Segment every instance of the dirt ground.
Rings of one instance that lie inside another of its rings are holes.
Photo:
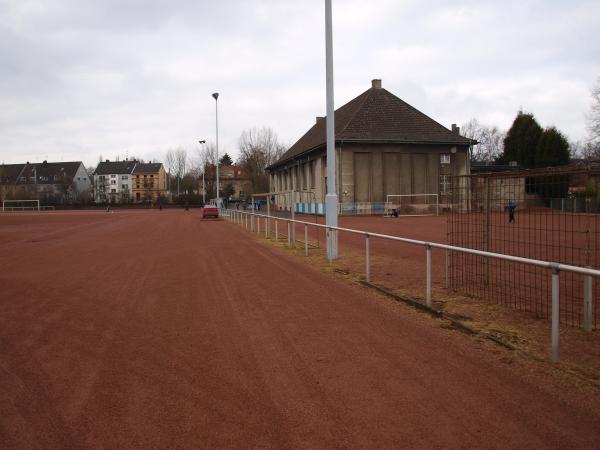
[[[600,440],[600,395],[594,386],[573,383],[553,367],[447,328],[444,322],[426,316],[311,264],[279,245],[263,245],[241,227],[222,221],[201,221],[199,211],[145,211],[0,214],[0,446],[4,448],[60,447],[258,447],[573,448],[595,448]]]
[[[515,310],[508,306],[503,306],[500,299],[473,296],[446,288],[445,267],[445,252],[433,249],[432,254],[432,264],[433,306],[458,319],[469,326],[499,338],[538,359],[548,359],[550,354],[551,332],[549,319],[533,312]],[[426,283],[425,273],[426,261],[424,247],[370,238],[371,267],[371,282],[424,303]],[[375,232],[426,241],[445,243],[447,238],[446,216],[388,218],[371,216],[339,217],[339,226],[359,230]],[[586,333],[580,328],[563,324],[560,330],[561,362],[565,370],[579,374],[587,380],[600,385],[600,330],[596,327],[592,333]],[[365,240],[363,236],[347,233],[339,233],[339,258],[332,267],[339,271],[350,274],[357,279],[365,278]],[[311,246],[309,253],[314,260],[310,264],[326,267],[330,265],[325,259],[325,237],[322,229],[317,236],[315,227],[308,227],[309,241],[313,244],[320,243],[320,250]],[[296,225],[296,233],[300,254],[303,254],[304,226]],[[594,289],[596,322],[600,312],[598,290]],[[316,222],[314,217],[298,215],[296,219]],[[282,220],[277,227],[286,232],[286,225]],[[264,236],[264,221],[261,220],[261,236]],[[561,282],[564,288],[565,278],[562,273]],[[318,217],[318,223],[324,223],[324,218]],[[563,311],[569,306],[562,302]],[[524,295],[512,292],[515,297]],[[273,234],[275,224],[270,224]]]

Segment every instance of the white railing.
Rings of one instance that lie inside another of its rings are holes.
[[[304,225],[305,239],[305,255],[308,255],[308,227],[325,228],[327,233],[338,232],[345,232],[365,236],[365,278],[368,283],[371,277],[370,268],[370,241],[371,237],[426,247],[426,305],[431,308],[432,304],[432,269],[431,252],[432,248],[465,253],[546,268],[551,271],[552,299],[551,315],[552,337],[552,360],[556,362],[559,358],[559,322],[560,300],[560,280],[559,275],[561,271],[576,273],[584,275],[584,331],[592,331],[592,277],[600,277],[600,270],[541,260],[527,258],[485,251],[420,240],[340,227],[334,227],[323,224],[313,223],[292,219],[282,218],[251,212],[235,210],[222,210],[223,216],[233,223],[239,224],[252,231],[260,232],[260,220],[264,218],[264,233],[266,238],[270,237],[270,222],[275,220],[275,237],[278,241],[278,221],[287,222],[287,238],[289,247],[295,246],[295,233],[291,230],[292,223]]]

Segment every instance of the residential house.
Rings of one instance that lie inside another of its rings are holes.
[[[143,202],[152,203],[156,203],[161,199],[166,199],[167,193],[167,181],[166,172],[162,163],[137,163],[134,168],[132,174],[132,188],[133,200],[137,203]]]
[[[133,188],[132,184],[134,167],[139,163],[136,160],[112,161],[107,160],[99,163],[94,172],[94,198],[96,203],[130,203],[133,199]]]
[[[221,197],[231,201],[245,200],[248,194],[250,186],[250,180],[244,173],[241,167],[235,164],[231,165],[219,165],[219,171],[220,193]],[[207,184],[207,192],[211,192],[214,188],[216,171],[213,165],[207,172],[205,180]],[[208,186],[213,186],[209,190]]]
[[[0,165],[0,184],[3,188],[2,193],[3,197],[10,196],[16,199],[38,199],[48,203],[55,203],[62,204],[88,200],[92,185],[84,165],[81,161],[65,162],[50,162],[44,161],[40,163],[33,163]]]

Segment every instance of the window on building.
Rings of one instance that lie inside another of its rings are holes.
[[[116,175],[112,174],[109,176],[112,178],[116,178]]]
[[[448,175],[440,175],[440,193],[445,193],[449,192],[450,188],[450,184],[449,177]]]
[[[126,184],[122,184],[121,187],[123,190],[127,189],[127,185]]]
[[[128,176],[126,175],[124,175],[120,178],[123,180],[127,180],[128,178]]]
[[[443,164],[450,164],[450,154],[441,154],[440,157],[440,163]]]
[[[78,179],[76,180],[81,181],[81,178],[79,177],[76,178]]]
[[[112,188],[111,191],[111,193],[116,193],[116,189],[114,188]]]
[[[99,178],[100,181],[104,181],[105,180],[105,176],[104,175],[100,175]]]
[[[116,185],[116,180],[111,180],[110,184],[112,185]]]

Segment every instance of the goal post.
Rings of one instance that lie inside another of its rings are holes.
[[[2,212],[9,211],[36,211],[34,210],[40,211],[40,200],[4,200],[2,203]]]
[[[386,196],[386,216],[391,216],[395,212],[401,216],[439,216],[439,194],[435,193],[436,194],[390,194]]]

